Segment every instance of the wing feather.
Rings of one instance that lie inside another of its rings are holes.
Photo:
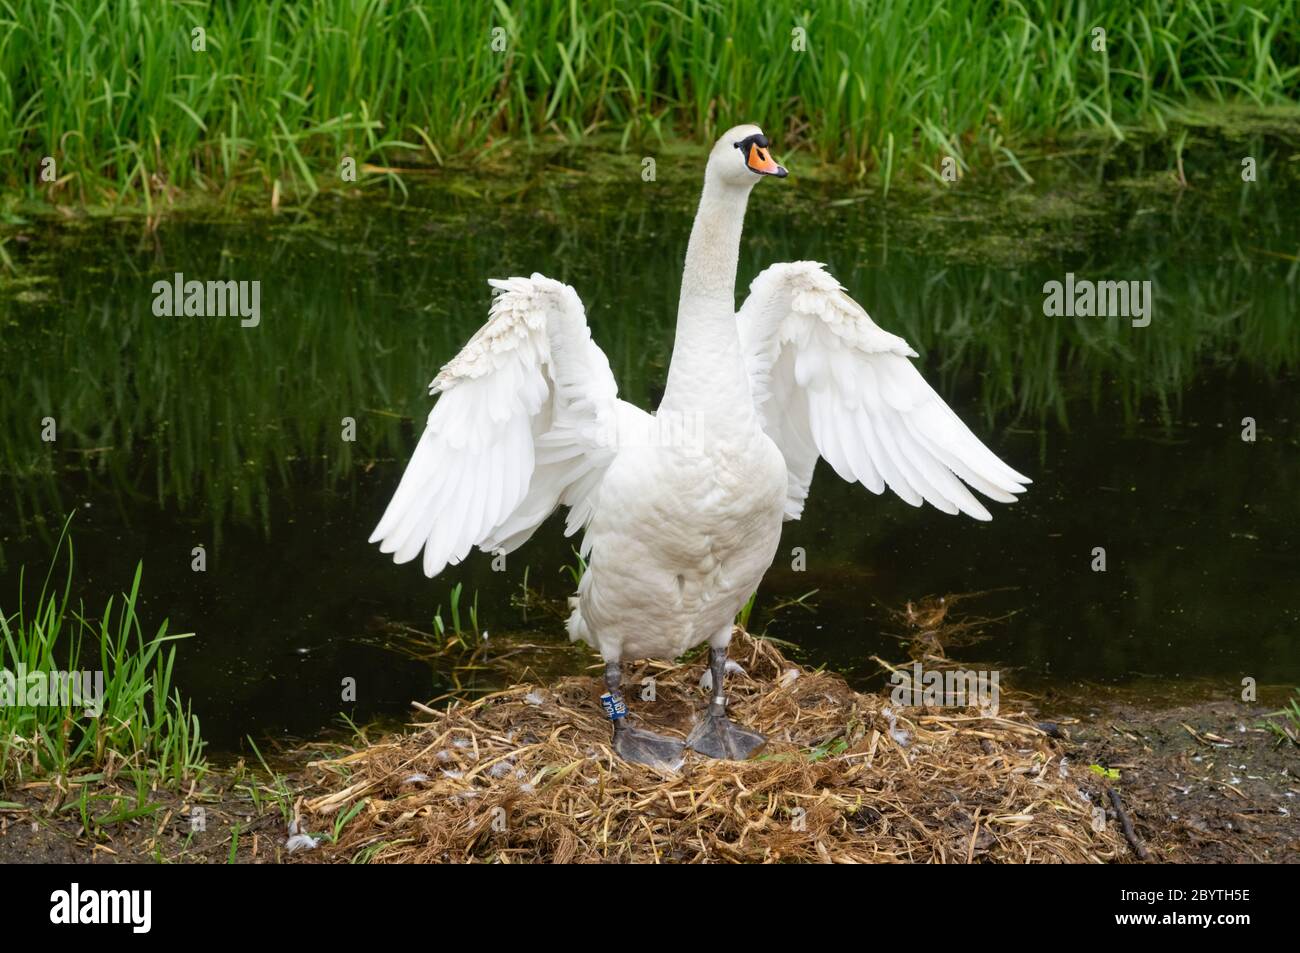
[[[616,450],[594,438],[619,414],[643,414],[617,399],[617,388],[605,356],[592,340],[580,300],[571,287],[538,275],[490,281],[495,295],[488,320],[429,386],[438,397],[398,487],[370,539],[402,564],[423,552],[422,571],[431,578],[449,564],[458,564],[475,546],[488,551],[520,546],[560,504],[572,507],[570,531],[578,531],[589,519],[601,480]]]
[[[1000,461],[965,425],[925,381],[911,360],[917,353],[901,338],[881,329],[818,262],[795,262],[771,266],[756,278],[737,320],[755,404],[765,429],[785,455],[789,477],[786,518],[799,517],[819,455],[845,480],[860,483],[879,495],[887,487],[914,507],[926,502],[948,514],[964,513],[982,521],[992,516],[970,489],[998,502],[1013,502],[1031,480]]]

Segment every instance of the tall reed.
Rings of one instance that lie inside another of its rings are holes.
[[[1134,125],[1163,127],[1193,105],[1234,103],[1292,109],[1300,83],[1300,25],[1295,0],[949,0],[820,0],[815,5],[789,0],[588,0],[553,3],[445,3],[426,0],[113,0],[0,0],[0,153],[7,187],[63,201],[152,203],[177,188],[224,192],[247,182],[268,190],[309,192],[338,181],[344,156],[378,165],[440,163],[449,156],[482,153],[509,136],[528,142],[547,134],[578,140],[597,132],[615,133],[626,146],[678,134],[705,141],[737,121],[758,121],[778,137],[783,150],[802,146],[859,174],[919,173],[951,155],[962,167],[1014,160],[1017,147],[1067,131],[1095,129],[1117,138]],[[45,157],[54,158],[54,184],[39,178]],[[1094,49],[1096,28],[1105,29],[1105,51]]]
[[[137,565],[129,592],[119,600],[110,599],[99,616],[88,616],[72,604],[73,550],[66,526],[34,606],[23,604],[24,574],[20,574],[16,611],[7,614],[0,606],[0,677],[7,680],[6,690],[16,694],[0,703],[0,781],[20,781],[34,777],[68,778],[94,772],[103,780],[120,773],[147,776],[166,786],[200,775],[206,769],[198,720],[173,687],[174,641],[190,636],[168,634],[165,621],[152,636],[146,636],[136,610],[143,566]],[[25,688],[19,697],[16,682],[20,676],[33,688],[38,681],[48,686],[50,672],[70,674],[84,671],[102,673],[102,697],[96,704],[83,695],[74,705],[68,697],[34,696]],[[55,573],[66,546],[66,567],[61,585]]]

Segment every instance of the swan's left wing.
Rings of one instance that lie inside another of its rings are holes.
[[[999,502],[1012,502],[1030,481],[994,456],[926,383],[910,359],[916,354],[903,339],[881,329],[818,262],[793,262],[771,266],[756,278],[737,320],[755,406],[766,430],[785,455],[789,477],[786,519],[800,516],[818,456],[824,457],[840,476],[880,494],[886,486],[914,507],[926,502],[949,514],[963,512],[982,521],[992,517],[966,485]]]

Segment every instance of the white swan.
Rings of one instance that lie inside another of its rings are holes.
[[[1029,481],[993,456],[924,381],[908,358],[917,356],[904,340],[880,328],[819,263],[775,264],[759,275],[738,315],[733,304],[742,222],[751,188],[765,175],[785,176],[759,127],[744,124],[728,131],[712,149],[684,266],[674,349],[664,398],[654,417],[619,399],[607,358],[591,339],[582,304],[573,288],[540,275],[490,281],[496,292],[488,321],[434,379],[430,392],[440,395],[398,488],[371,539],[402,564],[422,552],[427,577],[465,558],[471,548],[509,552],[522,544],[559,505],[569,507],[566,532],[585,531],[580,551],[589,561],[567,629],[600,652],[606,663],[604,706],[614,725],[614,748],[624,759],[663,765],[680,761],[682,743],[628,725],[620,683],[623,659],[672,658],[708,640],[714,697],[685,744],[707,756],[745,758],[765,739],[727,720],[723,680],[734,618],[775,557],[783,519],[799,518],[819,455],[842,477],[880,494],[886,486],[906,501],[986,520],[991,516],[961,481],[996,501],[1012,502]]]

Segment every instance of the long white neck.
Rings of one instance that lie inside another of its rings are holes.
[[[747,416],[752,415],[752,400],[741,354],[735,316],[735,286],[740,240],[750,188],[730,186],[706,175],[703,192],[690,236],[683,274],[673,354],[661,410],[683,411],[734,410]]]

